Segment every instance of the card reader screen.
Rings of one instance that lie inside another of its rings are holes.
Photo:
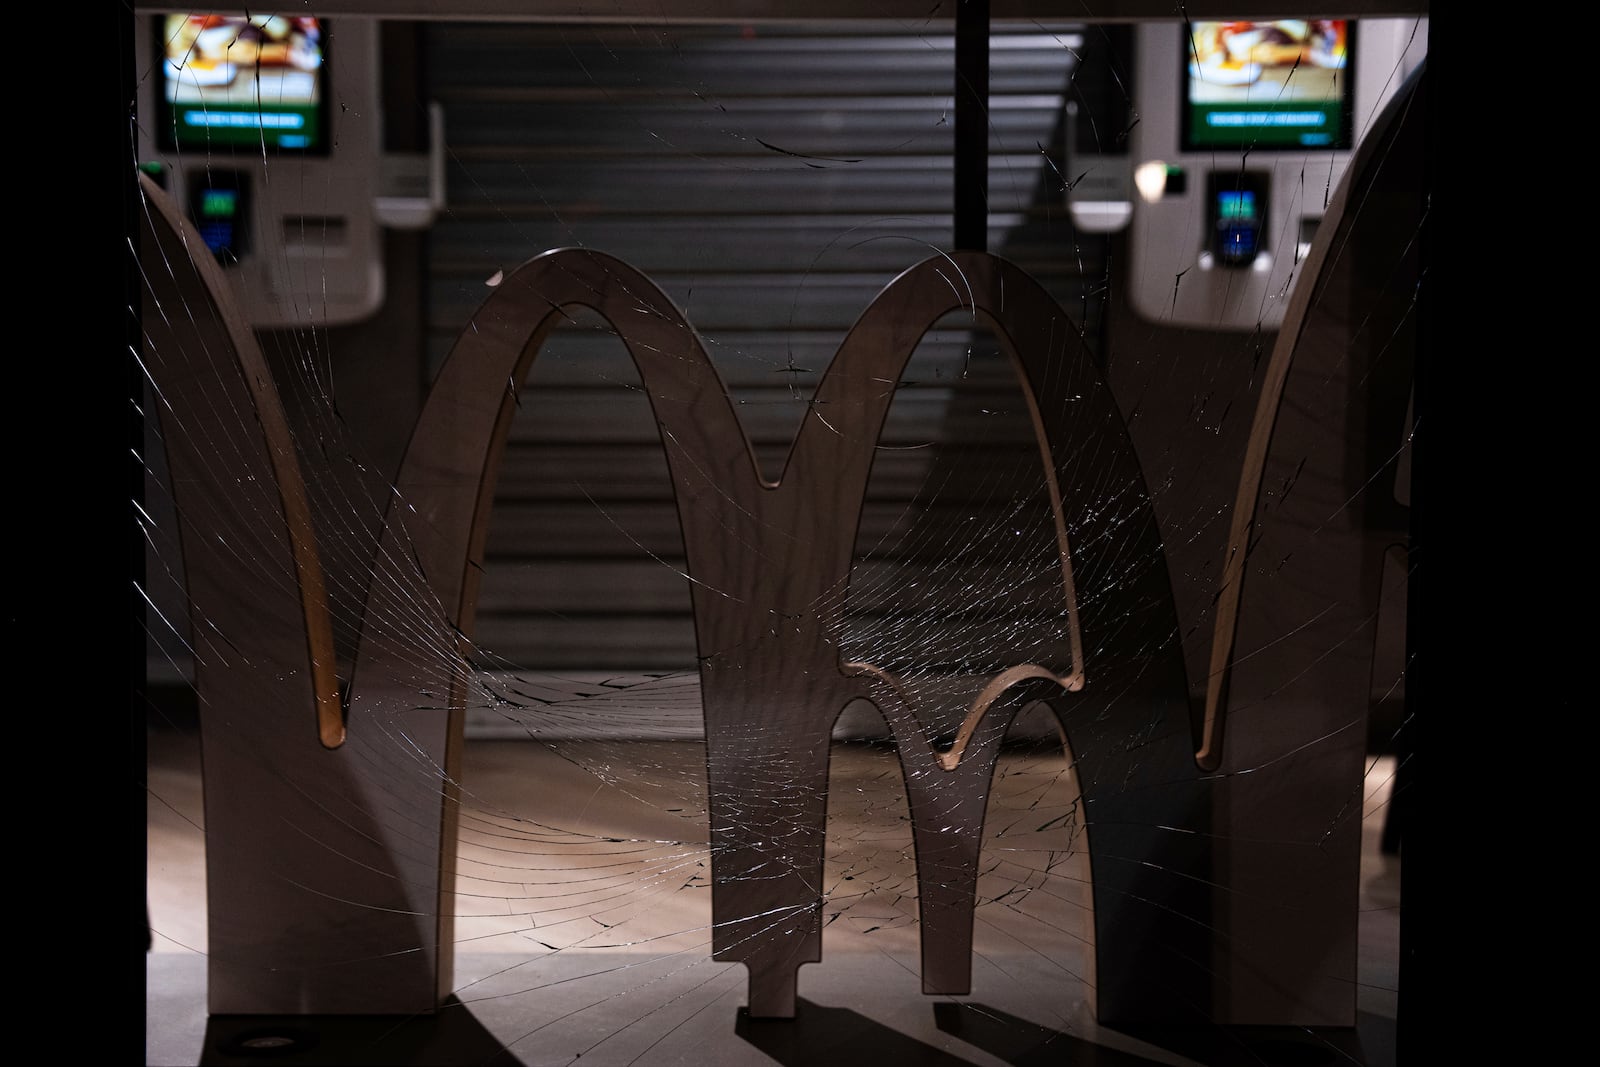
[[[1270,186],[1270,172],[1226,171],[1212,172],[1208,177],[1208,221],[1210,237],[1209,251],[1220,266],[1232,268],[1250,267],[1264,248],[1268,190]]]
[[[205,243],[221,264],[227,266],[237,262],[247,249],[249,236],[248,177],[241,172],[197,169],[189,174],[190,216]]]
[[[1252,192],[1220,192],[1218,196],[1218,213],[1221,220],[1255,220],[1255,198]]]

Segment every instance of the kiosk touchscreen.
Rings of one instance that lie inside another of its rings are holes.
[[[1131,159],[1136,190],[1130,237],[1133,306],[1148,319],[1194,327],[1244,330],[1276,328],[1282,321],[1288,295],[1327,204],[1365,128],[1423,57],[1427,33],[1421,19],[1214,20],[1140,25],[1134,67],[1142,120],[1132,131]]]
[[[1181,148],[1186,152],[1207,150],[1348,149],[1353,147],[1353,88],[1351,46],[1354,24],[1347,19],[1220,22],[1196,22],[1189,25],[1182,83]]]
[[[150,58],[139,96],[139,162],[159,169],[172,195],[186,210],[233,284],[241,308],[253,326],[268,327],[333,325],[358,321],[376,312],[383,298],[381,225],[372,207],[381,164],[377,23],[370,19],[206,11],[154,14],[136,23],[141,54]]]
[[[359,321],[379,310],[384,294],[382,228],[420,229],[431,224],[444,199],[442,113],[431,107],[429,156],[383,153],[378,21],[368,17],[324,18],[306,11],[289,14],[202,11],[155,14],[136,23],[140,53],[150,59],[139,89],[139,161],[184,207],[232,282],[245,316],[257,327],[335,325]]]
[[[326,156],[329,149],[327,105],[329,94],[326,43],[323,20],[307,16],[235,16],[211,14],[164,15],[160,32],[161,59],[155,130],[162,148],[201,152],[232,146],[265,152],[302,152]]]

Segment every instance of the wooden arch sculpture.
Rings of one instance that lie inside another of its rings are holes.
[[[454,840],[448,776],[442,772],[449,723],[444,716],[418,705],[418,692],[443,691],[455,669],[455,635],[444,612],[408,611],[404,626],[443,655],[412,658],[400,680],[369,669],[365,683],[386,694],[410,687],[405,700],[366,699],[346,716],[341,698],[326,588],[338,580],[427,603],[430,594],[416,570],[383,563],[364,574],[325,574],[302,474],[281,401],[256,340],[231,301],[227,281],[200,236],[165,193],[142,175],[143,362],[165,441],[190,605],[202,742],[208,903],[208,1003],[212,1014],[366,1014],[431,1012],[448,988],[451,908],[440,908],[441,855],[450,856]],[[396,631],[395,621],[366,619],[374,630]]]
[[[1385,535],[1365,532],[1367,501],[1395,485],[1380,475],[1404,452],[1402,419],[1380,431],[1383,467],[1358,454],[1377,419],[1374,382],[1389,379],[1402,403],[1412,375],[1412,314],[1420,270],[1417,238],[1427,203],[1421,183],[1429,107],[1425,63],[1401,86],[1365,134],[1331,200],[1268,360],[1244,456],[1218,595],[1197,764],[1216,775],[1216,941],[1218,1022],[1346,1026],[1355,1025],[1362,801],[1366,781],[1374,635]]]
[[[956,994],[968,989],[975,866],[996,747],[1022,697],[1047,697],[1067,733],[1081,785],[1094,879],[1098,1010],[1102,1022],[1349,1022],[1328,1001],[1352,1002],[1354,901],[1317,898],[1326,936],[1302,937],[1308,913],[1252,906],[1280,890],[1283,849],[1250,846],[1262,834],[1261,812],[1300,819],[1281,791],[1350,777],[1350,746],[1312,772],[1298,750],[1262,774],[1295,737],[1320,738],[1315,720],[1281,717],[1222,743],[1225,714],[1272,685],[1262,658],[1237,655],[1260,644],[1266,575],[1247,571],[1246,547],[1268,543],[1288,513],[1261,498],[1304,440],[1279,407],[1321,381],[1299,351],[1314,316],[1329,314],[1344,251],[1372,189],[1392,179],[1414,94],[1402,91],[1363,143],[1333,201],[1271,361],[1240,488],[1203,724],[1192,732],[1164,556],[1136,458],[1098,370],[1061,309],[1018,267],[979,253],[934,256],[894,280],[863,314],[818,387],[779,483],[764,484],[724,387],[689,325],[653,283],[602,253],[561,249],[514,270],[475,314],[427,402],[406,457],[371,572],[331,577],[368,590],[346,707],[340,704],[321,563],[287,422],[252,334],[229,304],[226,281],[181,212],[145,180],[146,366],[164,419],[193,612],[206,782],[211,1008],[215,1014],[427,1012],[449,988],[456,762],[470,672],[465,657],[499,460],[521,382],[565,306],[591,306],[618,327],[642,375],[660,427],[688,552],[704,696],[712,819],[714,956],[749,966],[753,1015],[792,1015],[797,967],[820,958],[820,897],[830,727],[843,704],[861,697],[877,703],[895,734],[912,807],[922,916],[924,990]],[[949,311],[967,312],[996,332],[1027,393],[1061,541],[1064,602],[1076,615],[1070,666],[1018,664],[994,679],[979,679],[958,747],[938,752],[893,677],[875,665],[843,662],[837,640],[861,503],[878,435],[906,362],[926,329]],[[1347,821],[1322,847],[1322,865],[1293,864],[1303,884],[1340,879],[1354,867]]]
[[[855,698],[877,702],[896,735],[912,804],[923,926],[924,989],[930,992],[964,993],[969,985],[973,895],[990,770],[1016,702],[1015,682],[1045,683],[1077,761],[1094,868],[1100,1009],[1107,1018],[1203,1018],[1207,964],[1204,803],[1192,772],[1193,747],[1171,590],[1144,483],[1117,409],[1074,327],[1048,294],[1015,265],[980,252],[934,256],[897,277],[862,314],[816,388],[778,483],[764,483],[727,391],[697,336],[666,296],[636,269],[600,252],[566,249],[545,253],[509,273],[478,309],[447,360],[416,426],[382,535],[379,558],[410,550],[463,635],[470,632],[497,470],[519,389],[545,339],[571,306],[587,306],[615,326],[639,371],[661,433],[686,545],[702,683],[711,821],[714,957],[748,965],[752,1016],[793,1016],[798,966],[821,957],[821,895],[830,731],[841,709]],[[1074,611],[1073,665],[1065,672],[1020,664],[978,692],[957,750],[936,753],[889,675],[869,665],[842,662],[838,635],[860,512],[879,434],[907,362],[924,333],[949,312],[968,312],[991,327],[1011,355],[1030,405],[1056,518],[1066,602]],[[352,716],[373,700],[407,700],[405,686],[388,693],[368,673],[400,683],[408,656],[364,626],[352,686]],[[448,703],[461,706],[464,678]]]

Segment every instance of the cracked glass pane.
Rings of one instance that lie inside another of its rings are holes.
[[[428,14],[348,3],[294,17],[138,10],[134,115],[144,489],[136,505],[148,728],[148,1063],[231,1063],[283,1048],[330,1063],[1022,1063],[1046,1056],[1163,1064],[1394,1063],[1406,726],[1406,607],[1426,19],[1179,20],[1060,5],[1062,18],[988,19],[986,65],[958,47],[957,12],[881,2],[852,17],[736,20],[718,3],[674,17],[499,21],[501,6]],[[980,212],[958,206],[959,184],[977,173]]]

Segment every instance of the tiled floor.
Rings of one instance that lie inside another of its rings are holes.
[[[989,1064],[1392,1063],[1398,946],[1399,864],[1377,847],[1393,763],[1375,760],[1368,775],[1361,882],[1360,1025],[1354,1033],[1199,1034],[1199,1045],[1143,1040],[1096,1026],[1092,1009],[1092,928],[1086,859],[1072,849],[1074,785],[1058,753],[1003,760],[991,804],[976,926],[973,995],[925,998],[920,992],[911,843],[899,774],[892,752],[861,743],[836,745],[830,791],[828,886],[823,962],[800,971],[801,1017],[788,1024],[744,1019],[744,968],[709,961],[709,891],[704,884],[703,749],[687,742],[572,742],[554,751],[534,742],[476,741],[467,744],[458,890],[456,1001],[433,1020],[369,1020],[317,1031],[317,1048],[275,1058],[279,1063],[732,1064]],[[171,1065],[256,1062],[228,1041],[239,1029],[205,1018],[204,838],[197,739],[189,732],[161,730],[150,734],[149,901],[154,944],[149,957],[147,1062]],[[599,831],[650,844],[575,881],[573,869],[593,863],[527,829],[535,822],[573,832]]]

